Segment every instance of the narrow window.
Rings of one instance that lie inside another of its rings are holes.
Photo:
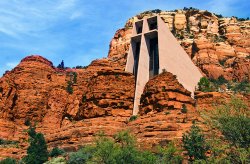
[[[150,78],[154,77],[154,76],[159,74],[159,59],[158,44],[158,38],[156,37],[157,38],[150,39],[150,51],[149,56],[150,54],[149,69],[149,74]]]
[[[142,33],[143,23],[143,21],[140,21],[135,23],[136,27],[136,31],[138,35],[139,34]]]
[[[135,76],[136,77],[137,77],[138,69],[139,60],[140,48],[141,42],[136,42],[135,45],[135,49],[134,62],[134,66],[133,73]]]

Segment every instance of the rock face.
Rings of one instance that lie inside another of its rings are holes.
[[[124,28],[117,31],[110,45],[110,49],[109,56],[110,58],[114,57],[124,68],[126,63],[126,55],[121,54],[128,54],[130,38],[132,32],[131,29],[135,21],[158,14],[162,18],[169,28],[179,41],[181,45],[193,61],[208,78],[217,78],[222,75],[227,79],[241,81],[245,79],[249,80],[250,76],[249,69],[250,71],[250,58],[249,60],[250,52],[250,21],[239,21],[235,18],[218,18],[215,14],[205,11],[194,9],[189,9],[185,10],[165,11],[147,11],[129,19]]]
[[[194,103],[195,105],[194,99],[191,98],[191,92],[190,92],[183,87],[178,81],[174,75],[168,72],[164,72],[159,75],[149,80],[149,81],[146,85],[143,93],[141,99],[140,110],[140,114],[142,115],[152,111],[161,112],[165,110],[173,109],[174,110],[178,110],[182,109],[182,105],[185,104],[188,110],[194,111]]]

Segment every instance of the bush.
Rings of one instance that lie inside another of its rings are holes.
[[[0,138],[0,145],[5,145],[18,144],[18,141],[5,140]]]
[[[48,156],[47,145],[45,141],[44,137],[42,133],[36,133],[35,128],[35,127],[30,126],[28,131],[29,137],[29,141],[30,145],[27,150],[27,155],[24,159],[24,162],[30,164],[41,164],[47,161],[48,160]]]
[[[53,148],[49,155],[51,157],[56,157],[65,153],[65,151],[57,147]]]
[[[219,107],[215,110],[209,115],[209,119],[213,121],[213,125],[219,129],[227,140],[234,146],[237,147],[245,148],[249,148],[250,144],[250,113],[247,106],[242,100],[238,99],[239,98],[232,97],[230,102]]]
[[[176,164],[181,164],[183,159],[181,155],[181,151],[176,148],[173,142],[170,142],[167,146],[163,148],[159,148],[159,152],[158,154],[159,158],[157,163],[163,163],[161,164],[166,163],[173,164],[171,163]]]
[[[243,80],[243,81],[235,85],[235,86],[231,89],[235,92],[250,93],[250,85],[248,81],[247,80]]]
[[[166,92],[166,87],[164,86],[162,86],[162,92]]]
[[[211,146],[212,156],[214,161],[218,161],[218,159],[223,160],[221,161],[227,161],[227,163],[249,163],[250,155],[250,112],[247,105],[241,100],[237,98],[232,97],[230,102],[224,104],[220,106],[213,110],[205,111],[202,114],[203,118],[210,129],[209,130],[215,138],[211,138]],[[220,141],[216,144],[215,141]],[[212,163],[219,163],[219,162],[214,162]],[[221,164],[226,162],[220,162]],[[221,133],[223,135],[221,138]]]
[[[58,158],[53,158],[49,161],[48,161],[45,163],[43,164],[66,164],[67,162],[65,158],[61,157],[56,157]]]
[[[208,145],[207,147],[203,134],[201,132],[200,128],[194,124],[191,127],[190,131],[184,134],[182,138],[183,146],[187,151],[190,158],[190,160],[205,159],[206,159],[206,157],[205,153],[206,153],[208,149]]]
[[[27,126],[30,126],[31,124],[30,120],[29,119],[25,119],[25,123],[23,123]]]
[[[183,113],[187,113],[187,108],[185,104],[183,104],[182,107],[181,112]]]
[[[11,158],[7,158],[5,159],[1,161],[0,160],[0,164],[16,164],[17,162],[15,159]]]
[[[68,163],[70,164],[87,163],[97,163],[118,164],[116,163],[122,164],[135,163],[152,164],[156,163],[156,161],[157,157],[152,153],[146,151],[142,152],[137,149],[135,144],[135,140],[133,136],[132,136],[126,131],[122,131],[114,136],[114,139],[108,138],[103,135],[99,135],[94,146],[88,146],[81,149],[79,151],[75,153],[71,153],[70,156]]]
[[[73,90],[72,83],[71,81],[68,81],[68,84],[66,90],[69,94],[73,94]]]
[[[129,120],[129,121],[133,121],[137,119],[139,117],[136,115],[132,115]]]
[[[220,124],[220,126],[219,127],[222,133],[228,141],[230,141],[234,146],[244,148],[249,148],[250,144],[250,118],[249,118],[242,116],[237,117],[231,116],[225,116],[227,117],[222,117],[218,119],[218,121]]]
[[[73,83],[75,83],[76,85],[77,81],[77,73],[75,72],[73,72]]]
[[[76,152],[72,153],[70,153],[69,158],[70,159],[66,162],[69,164],[73,164],[86,163],[86,162],[91,160],[93,156],[95,151],[95,147],[89,146],[87,146],[83,148]]]
[[[212,90],[212,88],[210,82],[206,77],[202,77],[198,83],[198,89],[203,92],[211,92]]]

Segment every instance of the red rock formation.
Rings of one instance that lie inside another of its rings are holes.
[[[25,121],[37,122],[38,130],[44,133],[47,139],[50,134],[54,133],[53,129],[60,129],[63,131],[64,127],[71,126],[76,121],[92,118],[109,116],[112,120],[113,117],[124,117],[126,121],[132,112],[134,89],[134,76],[130,73],[125,72],[121,70],[113,68],[114,65],[108,60],[97,60],[85,69],[75,69],[61,70],[54,68],[51,62],[40,56],[30,56],[23,59],[19,65],[0,79],[0,86],[1,90],[0,97],[0,138],[8,140],[13,140],[20,141],[21,149],[27,148],[27,142],[23,143],[27,138],[27,133],[23,131],[29,128],[24,125]],[[72,82],[73,93],[69,94],[67,91],[68,80]],[[17,153],[13,152],[17,157],[21,157],[25,151],[20,151]],[[74,71],[77,75],[75,84],[74,81]],[[97,127],[96,131],[101,130]],[[71,130],[67,133],[71,134]],[[10,149],[10,154],[13,149]]]
[[[168,72],[164,72],[159,75],[149,80],[149,81],[146,85],[143,93],[141,99],[140,110],[140,114],[145,114],[149,112],[154,111],[160,112],[164,110],[170,110],[168,109],[178,110],[182,109],[182,105],[185,104],[190,111],[194,111],[194,101],[191,97],[191,92],[190,92],[183,87],[178,81],[174,75]]]
[[[150,12],[150,11],[142,13],[128,20],[124,28],[117,31],[110,45],[109,57],[115,57],[116,61],[124,68],[126,63],[126,55],[129,49],[129,45],[131,33],[131,27],[133,26],[133,22],[142,19],[146,17],[150,17],[156,14],[159,14],[179,41],[181,45],[194,62],[207,77],[212,78],[218,78],[221,74],[227,79],[232,79],[240,81],[250,77],[249,72],[250,68],[249,64],[250,48],[250,21],[239,21],[235,18],[219,18],[215,15],[207,11],[192,9],[188,10],[162,11],[159,13]]]

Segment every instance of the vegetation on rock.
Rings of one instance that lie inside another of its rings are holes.
[[[198,83],[198,90],[204,92],[215,92],[232,91],[235,93],[244,93],[249,94],[250,92],[250,84],[248,80],[244,80],[240,82],[233,81],[229,81],[224,78],[223,76],[219,76],[218,79],[209,79],[205,77],[202,77]]]
[[[67,85],[66,91],[70,94],[73,94],[73,86],[71,85],[73,85],[71,81],[69,81],[68,80]]]
[[[30,144],[27,150],[27,156],[24,158],[24,162],[28,164],[41,164],[47,161],[49,155],[47,150],[47,146],[46,142],[42,133],[36,133],[35,128],[35,127],[30,126],[28,130],[29,138],[29,142]]]
[[[135,140],[133,136],[126,131],[122,131],[117,134],[112,138],[106,138],[103,134],[99,135],[94,145],[86,146],[75,153],[71,153],[68,162],[69,164],[86,163],[96,163],[119,164],[125,164],[130,163],[139,164],[143,163],[144,164],[153,164],[157,163],[161,164],[170,163],[181,163],[182,159],[180,155],[180,151],[175,147],[173,143],[169,144],[166,148],[159,148],[159,151],[156,153],[145,151],[141,151],[137,148]]]
[[[205,141],[204,135],[202,133],[200,128],[194,124],[191,127],[190,131],[183,135],[182,141],[183,143],[183,147],[187,150],[190,160],[195,160],[206,159],[206,152],[207,152],[209,148]]]
[[[226,163],[250,163],[250,112],[248,106],[241,100],[237,98],[232,97],[230,102],[224,104],[218,107],[212,111],[206,111],[202,113],[204,119],[211,134],[209,134],[210,146],[212,154],[209,159],[210,163],[212,161],[215,163],[223,162]],[[223,136],[219,135],[222,134]]]
[[[57,147],[53,148],[49,154],[50,157],[56,157],[65,153],[65,151]]]
[[[15,159],[11,158],[7,158],[5,159],[1,161],[0,160],[0,164],[16,164],[17,162]]]

